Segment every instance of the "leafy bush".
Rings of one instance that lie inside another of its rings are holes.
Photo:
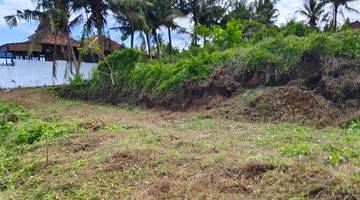
[[[41,120],[35,119],[31,119],[19,124],[14,131],[14,133],[11,137],[11,141],[17,145],[24,144],[32,144],[39,141],[44,140],[46,136],[50,138],[55,138],[68,135],[79,130],[76,124],[68,122],[61,122],[63,123],[55,122],[46,122]]]
[[[187,80],[191,78],[201,81],[205,80],[209,76],[216,66],[215,65],[222,61],[226,58],[231,56],[231,51],[225,51],[223,52],[215,52],[210,54],[205,52],[198,55],[198,56],[180,60],[176,63],[166,64],[158,62],[144,63],[139,65],[129,74],[130,78],[130,84],[134,89],[143,90],[149,90],[158,94],[161,92],[165,92],[176,88]]]
[[[332,34],[325,33],[317,34],[312,34],[306,39],[309,44],[311,49],[318,52],[324,56],[332,56],[352,58],[360,58],[360,30],[353,30],[351,31],[344,31]]]
[[[329,37],[333,37],[332,43],[333,42],[334,42],[332,47],[335,47],[333,48],[328,48],[333,51],[330,51],[337,56],[342,56],[350,58],[360,58],[360,31],[348,31],[339,33]]]
[[[243,28],[244,32],[247,36],[251,38],[256,33],[260,31],[265,28],[265,25],[264,25],[253,20],[245,20],[241,23],[243,24]]]
[[[204,25],[197,25],[195,28],[195,33],[202,38],[203,38],[204,42],[205,44],[209,38],[212,36],[214,32],[214,28],[210,26]]]
[[[279,78],[280,80],[282,76],[286,76],[292,73],[297,68],[301,65],[302,60],[302,56],[308,48],[308,44],[300,38],[295,36],[289,36],[285,38],[279,36],[275,38],[269,38],[251,47],[245,48],[240,55],[241,59],[236,59],[241,63],[236,65],[236,71],[241,75],[247,72],[257,72],[260,76],[263,81],[268,82],[269,77],[273,74],[270,73],[275,73],[275,77]]]
[[[29,113],[23,108],[15,105],[13,104],[4,104],[0,103],[0,142],[3,141],[6,136],[11,132],[15,125],[17,123],[21,120],[25,119],[29,117]]]
[[[281,31],[280,33],[279,28],[275,27],[270,28],[266,27],[255,33],[251,41],[251,42],[255,44],[267,38],[277,37],[282,36]]]
[[[347,127],[348,132],[353,133],[359,133],[360,135],[360,120],[355,120],[351,122],[350,122]]]
[[[32,144],[39,141],[43,140],[46,134],[49,138],[54,138],[67,135],[71,133],[76,132],[80,130],[78,126],[74,123],[69,121],[61,122],[49,122],[37,119],[30,115],[29,111],[21,107],[11,104],[4,104],[0,103],[0,145],[6,142],[9,146],[24,144]]]
[[[312,31],[308,26],[303,23],[299,22],[291,21],[286,26],[282,27],[282,29],[281,31],[284,36],[293,35],[300,37],[304,37],[309,35]]]
[[[267,69],[265,68],[268,66],[273,66],[277,64],[278,60],[278,59],[273,53],[266,49],[262,48],[259,46],[255,46],[255,47],[248,49],[245,50],[243,55],[244,59],[244,63],[243,67],[240,72],[248,72],[255,71],[260,72]]]
[[[240,44],[243,40],[243,29],[242,22],[239,20],[231,20],[233,21],[229,21],[226,25],[226,26],[225,30],[218,26],[214,28],[215,33],[213,37],[214,37],[214,41],[215,45],[222,48],[222,49],[234,47]]]
[[[97,70],[100,76],[100,78],[102,78],[110,82],[110,78],[112,78],[117,81],[125,82],[128,77],[129,72],[134,69],[135,65],[139,62],[141,58],[141,54],[140,51],[133,49],[127,49],[120,51],[116,51],[108,56],[104,61],[100,62],[99,66],[98,66]]]

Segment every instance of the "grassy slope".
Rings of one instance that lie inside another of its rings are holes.
[[[242,199],[288,199],[293,197],[297,199],[321,197],[325,198],[330,196],[343,198],[347,195],[360,198],[360,141],[358,132],[349,132],[336,128],[318,130],[311,127],[292,124],[253,124],[241,121],[227,120],[215,115],[210,110],[194,113],[173,113],[161,111],[133,109],[126,106],[108,106],[89,104],[81,102],[58,99],[51,96],[47,89],[32,89],[30,90],[19,90],[9,93],[0,93],[0,101],[17,103],[31,109],[37,117],[45,120],[50,118],[59,121],[69,120],[81,124],[83,131],[62,137],[50,140],[50,164],[44,167],[44,141],[20,147],[20,151],[9,158],[19,165],[17,169],[6,173],[8,180],[14,180],[10,187],[0,192],[0,199],[121,199],[125,198],[144,199],[174,198],[191,199],[213,198]],[[4,165],[5,161],[0,161],[0,165]]]
[[[119,52],[115,52],[107,58],[107,62],[101,62],[90,83],[76,85],[76,82],[69,87],[76,93],[81,94],[101,92],[111,83],[110,76],[100,72],[110,73],[108,63],[114,68],[114,82],[117,92],[125,92],[125,98],[129,98],[129,93],[136,97],[140,95],[144,92],[148,92],[157,97],[162,97],[164,93],[176,91],[180,87],[189,79],[194,79],[200,81],[206,81],[215,69],[219,68],[224,65],[233,70],[233,75],[238,78],[257,72],[260,80],[263,85],[276,85],[275,83],[286,81],[295,74],[300,77],[304,62],[304,55],[311,53],[319,56],[320,60],[324,62],[330,57],[354,59],[360,58],[360,31],[354,30],[330,34],[326,33],[313,33],[306,37],[288,36],[269,37],[257,42],[250,41],[240,46],[234,48],[223,50],[217,50],[210,52],[200,48],[193,52],[183,52],[183,55],[169,63],[167,59],[156,59],[150,62],[140,62],[140,53],[132,49],[127,49]],[[328,66],[321,66],[326,69]]]

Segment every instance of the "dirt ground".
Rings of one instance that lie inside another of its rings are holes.
[[[296,123],[282,123],[276,124],[248,122],[241,119],[230,119],[213,109],[193,109],[187,112],[173,112],[164,110],[146,109],[124,105],[105,105],[60,99],[49,89],[20,89],[8,92],[0,91],[0,102],[19,104],[30,109],[40,118],[45,119],[68,120],[79,121],[86,131],[81,134],[76,134],[50,142],[50,165],[33,169],[29,175],[24,175],[21,181],[14,187],[0,192],[0,199],[360,199],[360,146],[359,133],[351,133],[343,129],[332,127],[320,130],[310,125],[300,125]],[[21,159],[26,163],[44,163],[44,146],[40,144],[22,155]]]

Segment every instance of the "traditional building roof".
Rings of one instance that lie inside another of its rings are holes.
[[[349,24],[349,26],[350,28],[355,29],[360,29],[360,21],[356,21]]]
[[[28,52],[30,47],[30,43],[28,42],[24,42],[20,43],[8,43],[0,46],[0,52]],[[35,52],[42,52],[42,46],[40,45],[33,45],[33,47],[32,51]]]
[[[124,46],[114,41],[109,38],[104,36],[95,35],[91,37],[90,36],[89,40],[94,41],[96,40],[98,45],[107,52],[112,52],[116,50],[120,50],[124,48]]]
[[[66,36],[62,34],[57,35],[59,36],[52,35],[48,35],[40,37],[38,38],[40,39],[35,39],[37,38],[33,36],[35,35],[29,37],[29,42],[33,42],[41,44],[46,44],[62,46],[67,46],[68,44],[68,40]],[[70,38],[72,46],[75,47],[79,47],[81,43],[72,38]],[[39,41],[36,41],[37,40]]]
[[[67,46],[68,42],[67,35],[60,31],[57,34],[52,31],[51,25],[47,19],[46,18],[42,20],[41,20],[34,34],[28,37],[30,43],[46,44],[63,46]],[[72,46],[76,47],[80,46],[80,42],[79,42],[72,38],[70,38]]]

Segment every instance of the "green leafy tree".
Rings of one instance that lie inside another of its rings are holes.
[[[203,25],[199,25],[195,27],[195,33],[200,36],[200,37],[203,38],[203,41],[205,47],[209,38],[212,36],[214,32],[214,28],[211,26]]]
[[[321,16],[324,12],[324,8],[325,4],[323,2],[319,2],[316,0],[308,0],[308,1],[304,3],[303,8],[297,11],[297,13],[299,13],[307,18],[309,26],[313,29],[316,29]]]
[[[232,20],[227,23],[225,29],[223,29],[219,26],[215,26],[214,42],[216,45],[224,49],[234,47],[242,42],[243,38],[243,28],[242,24],[240,20]]]
[[[291,35],[295,35],[299,37],[304,37],[310,34],[312,29],[311,29],[305,24],[301,22],[296,22],[295,20],[291,20],[285,26],[281,28],[281,32],[284,36]]]

